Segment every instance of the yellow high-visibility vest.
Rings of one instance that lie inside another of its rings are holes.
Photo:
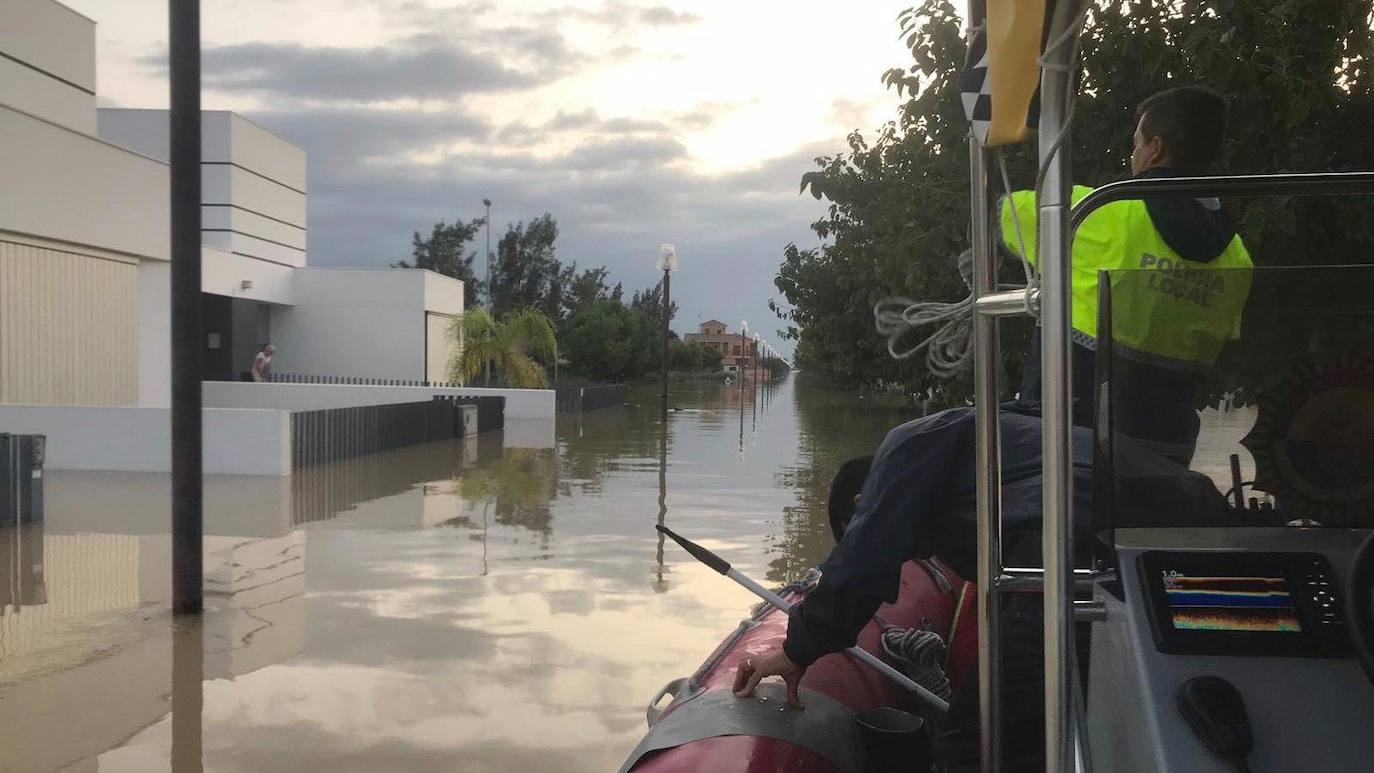
[[[1220,256],[1208,263],[1186,260],[1166,244],[1153,224],[1142,199],[1110,203],[1092,212],[1075,233],[1071,258],[1072,314],[1074,342],[1095,350],[1098,333],[1098,271],[1112,271],[1113,344],[1120,354],[1177,369],[1196,370],[1212,366],[1226,341],[1239,337],[1242,314],[1249,293],[1253,263],[1239,235],[1234,237]],[[1015,191],[999,203],[1000,232],[1005,247],[1015,255],[1021,255],[1021,244],[1011,210],[1015,206],[1030,265],[1037,265],[1035,192]],[[1071,197],[1074,205],[1093,190],[1087,186],[1074,186]]]

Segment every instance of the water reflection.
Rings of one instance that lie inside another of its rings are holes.
[[[199,626],[175,627],[165,613],[171,590],[166,477],[49,471],[47,522],[0,535],[0,770],[200,770],[347,770],[586,771],[613,769],[642,734],[642,702],[667,679],[689,672],[754,601],[749,595],[661,542],[652,525],[666,522],[721,553],[746,572],[778,581],[794,578],[828,550],[823,491],[839,460],[871,449],[906,412],[861,404],[853,396],[791,381],[754,390],[712,383],[674,385],[665,427],[654,389],[634,390],[626,407],[571,416],[556,426],[409,449],[308,469],[281,479],[213,477],[206,480],[206,615]]]

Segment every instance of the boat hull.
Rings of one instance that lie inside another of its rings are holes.
[[[845,653],[824,656],[809,667],[801,680],[802,702],[814,713],[805,717],[784,706],[780,684],[746,700],[728,695],[737,669],[745,660],[781,646],[786,634],[787,616],[778,610],[770,610],[755,618],[752,624],[726,638],[698,672],[691,693],[678,694],[659,717],[653,717],[650,733],[621,770],[645,773],[675,773],[679,771],[792,771],[814,773],[862,769],[862,753],[851,715],[886,706],[916,712],[921,709],[911,694]],[[903,628],[929,627],[950,641],[949,675],[955,687],[976,656],[977,639],[972,589],[949,568],[932,561],[929,567],[910,561],[903,566],[897,601],[883,606],[858,637],[858,645],[872,653],[881,653],[879,620]],[[789,601],[801,600],[801,594],[794,591]]]

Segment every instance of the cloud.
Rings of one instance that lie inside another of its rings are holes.
[[[666,6],[639,6],[620,0],[605,0],[599,8],[588,8],[572,6],[549,10],[538,14],[538,18],[549,21],[573,20],[619,28],[627,27],[637,22],[649,26],[672,26],[694,24],[701,21],[701,16],[685,11],[678,11]]]
[[[253,43],[206,47],[203,53],[204,86],[221,92],[300,101],[357,103],[413,99],[423,100],[452,99],[471,94],[533,88],[568,75],[588,58],[572,50],[561,35],[552,31],[519,27],[483,30],[480,45],[431,33],[417,34],[379,46],[355,48],[299,45],[292,43]],[[161,55],[142,58],[143,65],[160,70],[166,67],[166,57]]]
[[[442,145],[485,139],[492,129],[484,119],[476,115],[455,110],[435,111],[328,107],[324,108],[253,112],[252,117],[265,128],[306,149],[311,165],[324,164],[335,166],[372,158],[397,156],[428,151]]]
[[[650,25],[676,25],[693,24],[700,21],[701,17],[689,12],[680,12],[664,6],[656,6],[639,10],[639,19],[643,22]]]

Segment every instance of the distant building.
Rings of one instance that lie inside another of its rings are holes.
[[[723,370],[727,372],[738,372],[742,368],[746,370],[752,369],[757,361],[757,344],[753,339],[738,333],[729,333],[726,324],[713,319],[699,324],[699,333],[689,333],[684,336],[684,343],[689,344],[700,344],[709,346],[721,352]]]

